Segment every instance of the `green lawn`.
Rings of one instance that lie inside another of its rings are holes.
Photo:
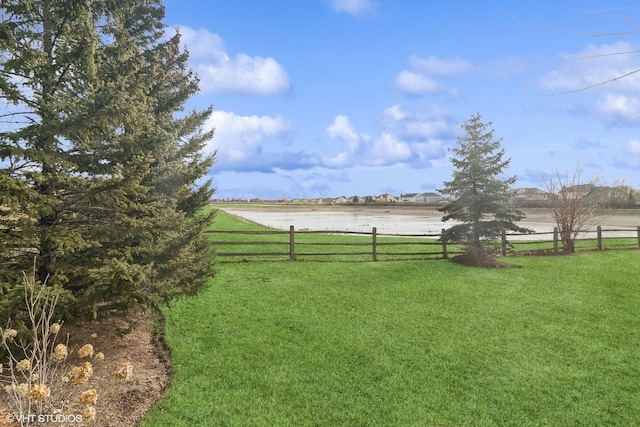
[[[218,274],[197,297],[179,300],[166,310],[166,337],[172,348],[176,373],[168,394],[147,417],[144,426],[495,426],[547,425],[552,426],[632,426],[640,423],[640,251],[607,251],[566,257],[506,258],[509,269],[477,269],[442,261],[346,262],[258,262],[218,264]],[[220,216],[216,227],[238,227],[236,220]]]
[[[219,210],[213,229],[223,232],[211,234],[211,241],[225,243],[220,245],[215,245],[217,251],[225,253],[225,256],[220,256],[218,260],[222,262],[235,262],[244,260],[275,261],[289,260],[290,240],[289,231],[275,230],[233,216]],[[372,237],[352,234],[329,234],[297,230],[295,234],[295,251],[297,260],[348,261],[372,261]],[[442,244],[435,238],[410,238],[379,235],[377,239],[377,260],[442,258]],[[461,245],[448,244],[447,252],[450,257],[461,252]],[[274,254],[262,256],[230,256],[230,254],[259,253]],[[231,231],[260,232],[266,234],[237,234],[225,233]]]

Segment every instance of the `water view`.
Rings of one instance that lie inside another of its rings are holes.
[[[223,208],[228,212],[260,224],[276,229],[287,230],[293,225],[296,230],[370,232],[375,226],[378,234],[439,234],[443,228],[451,227],[455,222],[441,222],[442,217],[428,214],[424,215],[414,212],[409,214],[405,213],[356,211],[352,212],[324,210],[292,210],[288,209],[276,210],[229,208]],[[629,225],[633,220],[626,217],[617,216],[615,217],[603,217],[601,223],[604,229],[625,230],[605,232],[607,237],[636,237],[636,227]],[[518,224],[539,233],[551,233],[555,226],[549,217],[537,214],[529,217]],[[540,239],[545,240],[552,239],[549,234],[533,235],[510,237],[513,238]],[[640,226],[640,216],[636,216],[637,221]]]

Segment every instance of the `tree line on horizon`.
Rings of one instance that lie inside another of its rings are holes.
[[[598,207],[604,209],[608,208],[615,209],[640,209],[640,190],[626,184],[619,184],[612,186],[601,186],[594,183],[588,185],[584,184],[572,186],[569,181],[573,178],[570,173],[553,175],[554,180],[558,179],[564,183],[553,191],[557,194],[560,190],[570,194],[580,194],[585,197],[594,200]],[[349,197],[296,198],[291,200],[285,197],[275,200],[256,198],[247,199],[241,198],[212,199],[212,203],[227,203],[231,202],[246,203],[258,203],[262,202],[273,203],[310,203],[343,204],[376,204],[383,205],[408,204],[438,206],[448,201],[443,195],[440,201],[434,202],[413,202],[393,200],[382,200],[380,196],[363,196],[356,195]],[[548,196],[548,192],[535,188],[527,188],[539,191],[530,197],[519,197],[515,194],[518,189],[510,189],[511,198],[509,202],[522,208],[550,208],[552,204]],[[402,194],[394,199],[401,198],[407,194]],[[424,194],[422,193],[407,193],[411,194]]]

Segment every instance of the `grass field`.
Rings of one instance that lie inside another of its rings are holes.
[[[640,425],[640,251],[609,251],[564,257],[505,258],[511,269],[477,269],[442,261],[346,262],[258,262],[219,264],[217,277],[197,297],[181,299],[165,310],[167,339],[172,348],[176,373],[168,394],[148,416],[144,426],[503,426],[551,425],[618,426]],[[220,215],[215,227],[256,227]]]
[[[234,216],[219,210],[214,229],[218,230],[272,232],[276,234],[252,235],[217,233],[211,236],[212,241],[226,243],[222,245],[217,245],[216,249],[227,254],[218,259],[222,262],[234,262],[246,260],[281,261],[289,259],[289,231],[275,230]],[[302,260],[337,261],[372,261],[372,237],[352,234],[330,234],[297,230],[295,237],[295,245],[296,259]],[[378,260],[442,258],[442,243],[435,238],[417,238],[377,236],[377,256]],[[246,252],[258,252],[280,254],[255,257],[239,256],[230,256],[231,253],[244,253]],[[461,245],[448,244],[447,252],[450,257],[461,252]],[[255,244],[250,242],[260,242]]]
[[[289,231],[271,229],[244,219],[240,222],[231,215],[219,210],[219,215],[215,225],[216,232],[211,238],[220,254],[219,261],[266,260],[270,261],[290,259],[290,240]],[[372,261],[372,235],[329,234],[303,230],[295,231],[295,252],[297,260],[354,261]],[[442,258],[444,247],[435,234],[430,237],[394,237],[382,233],[377,235],[376,252],[378,260],[419,259],[431,259]],[[528,240],[523,236],[507,237],[508,243],[505,249],[508,256],[515,256],[548,253],[554,252],[553,234],[537,233]],[[602,248],[606,250],[617,249],[639,249],[638,237],[616,237],[605,230],[603,234]],[[581,252],[598,250],[596,232],[581,234],[575,242],[576,251]],[[446,248],[447,256],[451,257],[462,252],[461,245],[449,243]],[[268,233],[269,234],[238,234],[237,231]],[[559,242],[556,250],[562,252],[562,242]],[[496,242],[499,251],[500,245],[499,238]]]

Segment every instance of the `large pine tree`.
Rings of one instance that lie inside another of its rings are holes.
[[[444,188],[438,191],[452,197],[452,201],[439,210],[445,213],[443,221],[455,220],[459,222],[445,231],[441,239],[447,241],[457,242],[465,244],[465,255],[462,259],[466,262],[479,265],[495,265],[493,257],[492,243],[505,230],[524,232],[528,231],[515,223],[524,218],[524,212],[509,206],[509,188],[516,182],[516,176],[500,180],[500,176],[511,160],[503,160],[504,151],[501,147],[501,139],[494,139],[494,131],[491,127],[492,123],[483,123],[479,112],[461,126],[465,134],[457,138],[457,146],[449,150],[454,154],[450,159],[455,169],[452,180],[444,183]]]
[[[213,157],[201,154],[205,144],[213,135],[202,127],[212,110],[184,112],[185,102],[198,91],[198,80],[187,68],[187,53],[181,50],[179,35],[165,40],[164,11],[161,0],[77,1],[14,1],[2,2],[0,32],[0,51],[6,60],[0,67],[0,97],[15,104],[0,133],[2,212],[2,264],[0,274],[6,307],[12,307],[17,293],[12,291],[21,272],[29,270],[35,255],[38,279],[60,289],[68,315],[98,314],[102,310],[166,301],[177,295],[195,292],[212,275],[212,262],[204,232],[212,217],[201,212],[213,193],[210,182],[199,183],[213,162]]]

